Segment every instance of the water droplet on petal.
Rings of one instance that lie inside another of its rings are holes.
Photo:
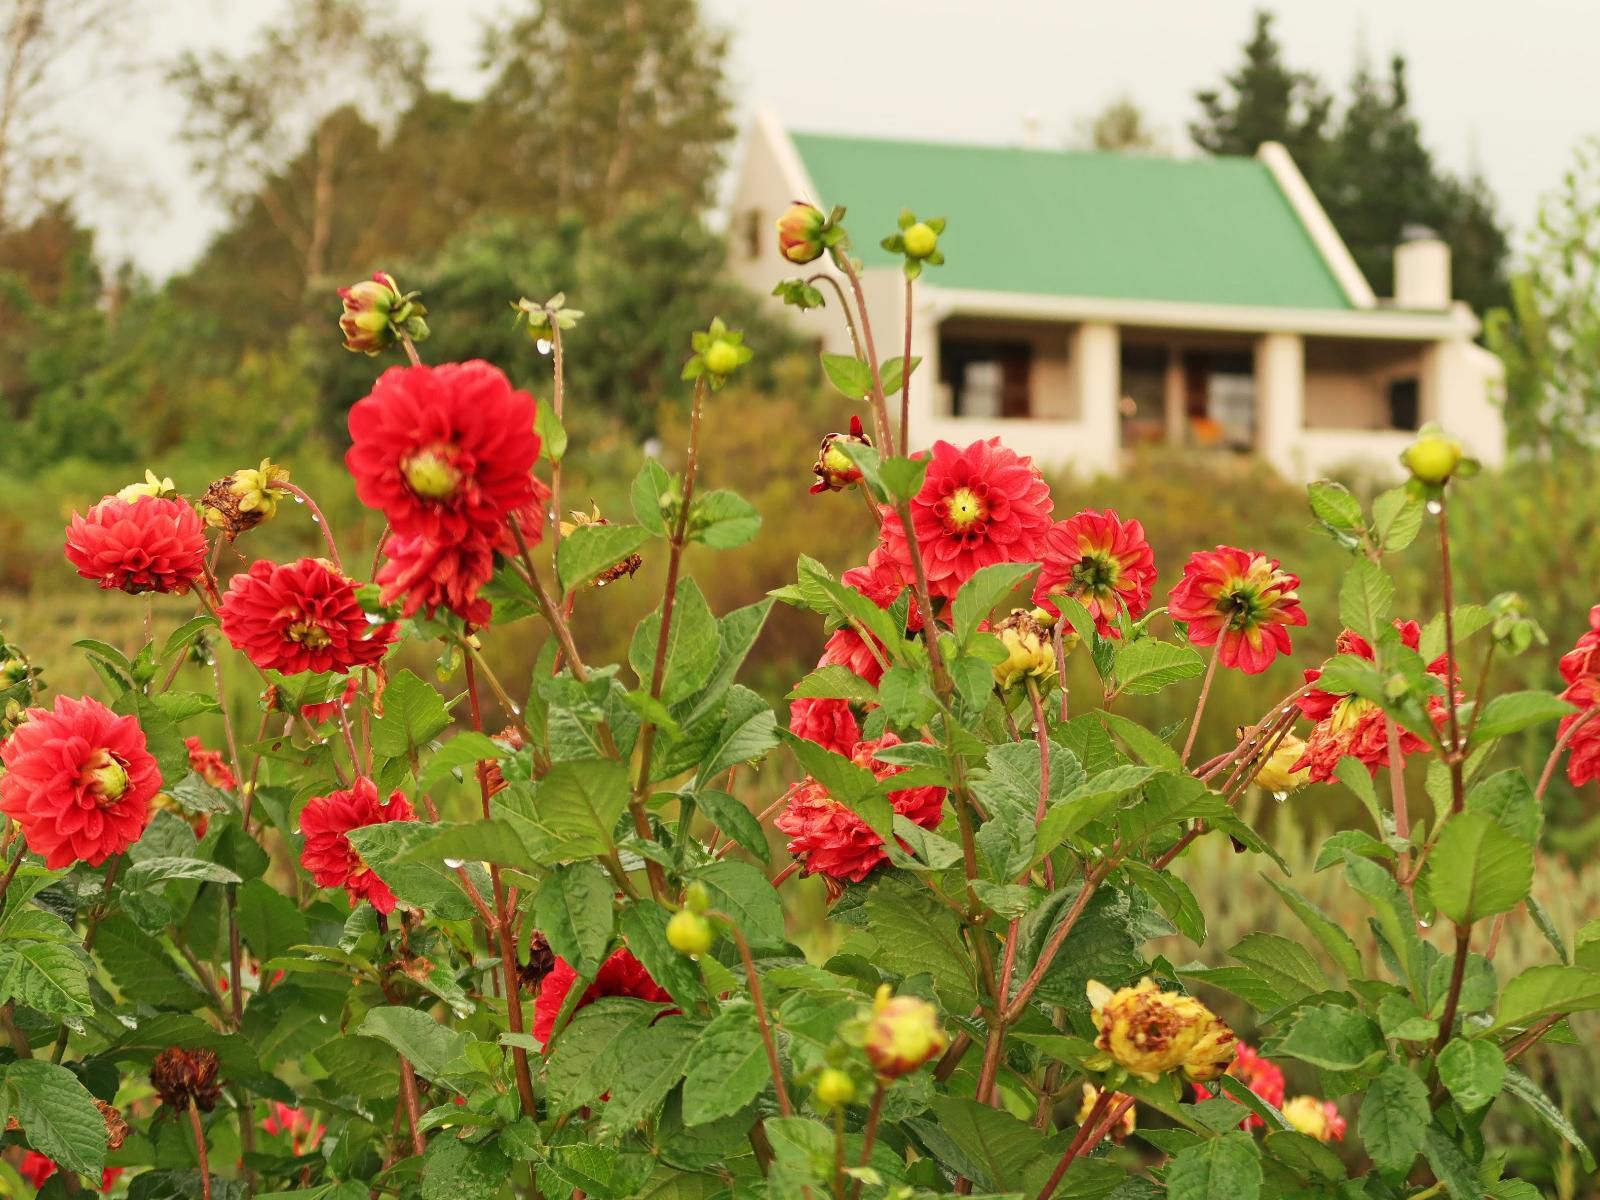
[[[1426,508],[1430,514],[1437,515],[1443,511],[1443,505],[1438,499],[1428,500]]]
[[[1281,791],[1275,791],[1273,794],[1273,799],[1280,804],[1286,801],[1288,797],[1288,793]]]
[[[1432,920],[1428,918],[1419,918],[1417,922],[1418,927],[1423,930],[1427,930],[1431,928],[1433,924]]]
[[[521,716],[521,707],[513,703],[511,706],[511,711],[514,716]]]

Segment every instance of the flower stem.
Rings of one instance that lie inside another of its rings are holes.
[[[696,382],[691,408],[690,437],[685,465],[683,487],[678,518],[670,539],[668,567],[661,607],[661,615],[649,694],[652,701],[659,701],[664,687],[670,646],[670,635],[683,554],[687,543],[687,529],[694,493],[698,461],[699,435],[705,390],[703,378]],[[657,730],[654,722],[646,721],[640,734],[640,760],[630,807],[636,832],[642,839],[649,840],[650,832],[645,810],[645,799],[649,784]],[[664,873],[659,864],[647,859],[646,864],[653,894],[660,901],[667,893]]]
[[[1092,871],[1084,877],[1079,893],[1068,912],[1043,947],[1031,971],[1002,1013],[1002,1019],[1007,1023],[1015,1022],[1025,1011],[1032,996],[1042,982],[1060,949],[1082,915],[1101,882],[1110,872],[1110,859],[1097,871]]]
[[[27,852],[25,840],[19,836],[16,841],[15,852],[4,874],[0,879],[0,901],[3,901],[5,894],[16,874]]]
[[[1225,634],[1219,633],[1213,648],[1195,710],[1180,761],[1186,765],[1198,735],[1201,720],[1220,659],[1220,654]]]
[[[1453,1028],[1463,984],[1466,965],[1470,952],[1472,921],[1457,924],[1455,953],[1446,1001],[1440,1020],[1440,1030],[1434,1045],[1434,1055],[1438,1055],[1453,1036]]]
[[[342,565],[331,526],[312,497],[302,489],[291,483],[284,481],[277,485],[302,501],[309,510],[315,523],[319,525],[332,563],[336,569],[343,573]]]
[[[1456,691],[1457,663],[1453,616],[1454,596],[1445,495],[1441,493],[1439,500],[1438,527],[1441,562],[1441,581],[1447,673],[1446,678],[1446,703],[1450,734],[1449,752],[1446,757],[1451,779],[1451,813],[1461,813],[1465,806],[1463,765],[1466,749],[1460,728]]]
[[[808,284],[820,281],[828,283],[837,293],[842,311],[848,330],[855,355],[860,358],[863,352],[855,321],[848,301],[843,290],[836,277],[826,272],[819,272],[804,280]]]
[[[1112,1093],[1103,1089],[1093,1109],[1039,1194],[1038,1200],[1049,1200],[1076,1157],[1093,1150],[1134,1102],[1134,1097],[1126,1096],[1107,1112],[1103,1106],[1110,1102]]]
[[[865,298],[859,275],[847,252],[835,249],[834,260],[844,272],[850,283],[861,318],[861,325],[872,382],[871,399],[878,445],[886,457],[895,454],[895,444],[887,413],[880,367]]]
[[[1543,1018],[1504,1046],[1504,1060],[1509,1063],[1514,1060],[1540,1040],[1545,1034],[1565,1017],[1567,1013],[1556,1013]]]
[[[881,1120],[882,1110],[887,1088],[883,1080],[879,1079],[870,1105],[867,1119],[864,1129],[862,1153],[858,1166],[865,1167],[869,1165]],[[851,1189],[851,1200],[859,1200],[861,1188],[861,1181],[858,1177],[853,1183]]]
[[[913,302],[914,280],[907,277],[905,284],[904,343],[902,361],[902,378],[899,435],[899,444],[903,454],[909,445],[908,436],[909,414],[909,381],[911,374],[911,356],[913,313]]]
[[[188,1113],[196,1147],[198,1167],[201,1178],[203,1200],[210,1200],[212,1193],[207,1150],[205,1136],[195,1098],[191,1094],[188,1104]]]
[[[401,344],[411,366],[421,366],[422,362],[411,337],[403,330],[399,330],[398,334]]]
[[[781,1117],[790,1117],[793,1111],[771,1028],[758,974],[747,940],[732,919],[725,913],[714,912],[710,915],[727,923],[738,949],[747,977],[747,981],[775,1088]]]
[[[512,1033],[521,1034],[525,1028],[515,946],[506,905],[505,892],[498,865],[490,864],[494,911],[493,933],[497,936],[506,997],[508,1025]],[[532,1117],[537,1110],[526,1050],[514,1045],[512,1051],[517,1086],[524,1113]],[[471,718],[474,730],[483,732],[481,707],[473,658],[469,656],[464,660]],[[491,811],[487,764],[479,761],[477,768],[483,818],[488,821]]]
[[[564,354],[559,325],[553,314],[549,320],[553,361],[552,409],[557,423],[562,424],[564,408]],[[552,456],[551,464],[552,560],[553,565],[559,550],[561,535],[561,511],[562,459]]]

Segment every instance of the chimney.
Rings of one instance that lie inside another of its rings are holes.
[[[1400,308],[1443,310],[1451,307],[1451,253],[1448,245],[1429,227],[1409,223],[1402,229],[1400,242],[1394,250],[1395,304]]]

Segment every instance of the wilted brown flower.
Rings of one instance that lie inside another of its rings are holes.
[[[518,964],[518,974],[522,986],[532,992],[536,992],[544,979],[554,969],[557,959],[546,938],[542,933],[536,930],[531,935],[527,962]]]
[[[258,468],[246,468],[211,483],[199,502],[201,514],[208,525],[221,530],[230,541],[275,515],[279,496],[289,494],[283,486],[289,478],[289,470],[275,465],[268,459],[264,459]]]
[[[103,1100],[94,1099],[95,1105],[102,1115],[106,1126],[108,1151],[114,1151],[122,1147],[129,1133],[129,1127],[118,1109]]]
[[[178,1047],[172,1047],[157,1055],[151,1070],[151,1082],[163,1103],[176,1110],[187,1109],[191,1100],[200,1111],[211,1112],[221,1095],[221,1085],[218,1079],[219,1062],[215,1052],[207,1049],[188,1050]]]

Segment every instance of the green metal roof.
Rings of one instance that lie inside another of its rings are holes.
[[[1253,158],[1170,159],[1150,156],[867,139],[796,132],[791,136],[824,206],[847,204],[856,254],[870,266],[892,261],[877,244],[905,206],[924,216],[945,215],[950,224],[940,244],[949,261],[924,277],[942,287],[1030,294],[1315,309],[1350,309],[1351,304],[1266,165]]]

